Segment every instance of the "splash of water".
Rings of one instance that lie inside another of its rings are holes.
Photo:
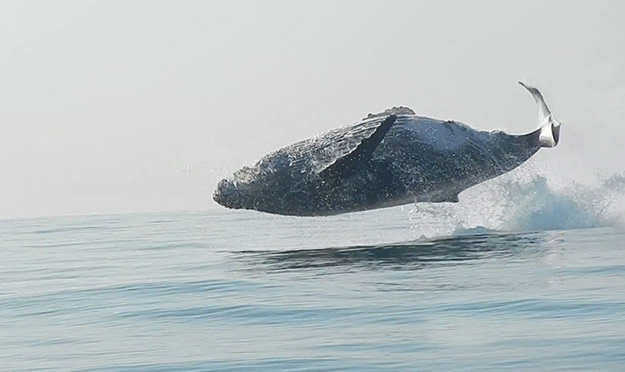
[[[416,235],[424,237],[491,232],[496,231],[532,231],[565,230],[605,227],[623,227],[625,218],[625,174],[617,174],[607,177],[598,177],[593,184],[585,184],[574,181],[566,181],[550,179],[544,174],[532,172],[515,172],[477,186],[464,192],[458,204],[417,204],[410,213]]]

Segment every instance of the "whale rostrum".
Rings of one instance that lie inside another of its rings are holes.
[[[276,214],[300,216],[326,216],[421,202],[458,202],[458,194],[470,187],[515,169],[543,147],[554,147],[558,144],[561,123],[554,119],[539,90],[519,82],[533,95],[538,107],[538,129],[524,135],[512,135],[499,131],[478,131],[458,121],[445,121],[419,116],[408,107],[396,107],[377,114],[370,114],[357,124],[332,130],[324,134],[285,147],[263,157],[251,167],[244,167],[219,183],[213,197],[216,202],[228,208],[247,209]]]

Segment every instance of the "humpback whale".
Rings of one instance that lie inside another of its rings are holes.
[[[554,147],[558,144],[561,124],[552,115],[539,90],[534,87],[518,82],[531,93],[538,107],[538,129],[527,134],[513,135],[498,131],[478,131],[458,121],[445,121],[419,116],[408,107],[396,107],[377,114],[370,114],[357,124],[332,130],[324,134],[290,145],[265,156],[252,166],[240,169],[229,178],[220,181],[213,196],[214,200],[222,206],[237,209],[248,209],[275,214],[299,216],[326,216],[421,202],[458,202],[458,194],[468,188],[512,170],[526,161],[542,147]]]

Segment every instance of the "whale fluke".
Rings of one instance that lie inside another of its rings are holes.
[[[538,111],[538,122],[539,126],[543,126],[546,122],[550,115],[551,117],[551,112],[544,100],[543,96],[540,91],[536,88],[519,81],[518,83],[528,90],[535,100],[537,105]]]
[[[539,134],[539,142],[542,147],[554,147],[559,143],[560,122],[553,118],[552,114],[545,101],[540,91],[536,88],[519,81],[519,84],[528,90],[533,97],[537,105],[538,117],[538,124],[539,128],[537,131]]]

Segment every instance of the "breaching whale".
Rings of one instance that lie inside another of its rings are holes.
[[[417,115],[408,107],[396,107],[377,114],[371,114],[356,125],[339,128],[281,149],[263,157],[251,167],[244,167],[219,183],[213,197],[216,202],[228,208],[255,210],[275,214],[301,216],[326,216],[419,202],[457,202],[459,193],[470,187],[510,171],[522,164],[542,147],[555,147],[559,142],[560,123],[552,115],[538,89],[518,82],[531,93],[538,107],[538,129],[524,135],[512,135],[499,131],[477,131],[458,121],[443,121]]]

